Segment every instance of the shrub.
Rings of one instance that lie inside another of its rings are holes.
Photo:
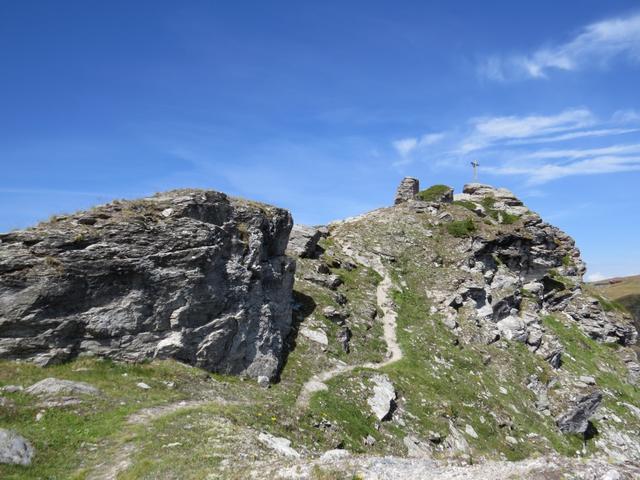
[[[444,194],[452,188],[445,185],[433,185],[427,189],[420,191],[417,195],[417,199],[424,201],[439,201]]]
[[[496,198],[489,196],[482,199],[481,203],[485,210],[486,214],[495,220],[502,224],[509,225],[514,223],[520,218],[518,215],[510,214],[506,212],[495,209]]]
[[[455,221],[447,224],[447,230],[452,236],[457,237],[462,237],[471,236],[469,235],[477,229],[472,219],[465,219],[467,220]]]
[[[452,203],[455,205],[457,205],[465,208],[469,210],[474,212],[477,207],[475,203],[467,200],[457,200]]]

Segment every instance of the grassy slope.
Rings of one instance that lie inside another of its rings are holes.
[[[34,463],[29,469],[0,465],[0,478],[69,478],[71,473],[81,465],[84,457],[91,456],[105,438],[118,435],[119,429],[128,415],[144,407],[191,398],[207,388],[202,372],[173,362],[161,362],[139,365],[124,365],[106,361],[84,359],[64,365],[43,369],[27,364],[4,361],[0,363],[0,385],[15,384],[28,386],[46,377],[54,377],[87,382],[100,388],[104,396],[96,398],[90,397],[77,406],[43,409],[37,405],[41,400],[21,392],[2,394],[14,404],[14,407],[0,408],[0,427],[14,429],[31,441],[37,452]],[[151,386],[151,390],[144,390],[135,386],[139,382],[144,382]],[[44,410],[44,415],[40,421],[36,421],[36,415]],[[173,382],[174,386],[170,389],[164,382]]]

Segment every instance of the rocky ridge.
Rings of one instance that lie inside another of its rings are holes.
[[[582,282],[585,267],[573,239],[532,212],[511,191],[478,184],[467,184],[462,193],[452,198],[442,185],[420,193],[417,179],[407,178],[399,186],[394,206],[330,224],[314,260],[313,255],[299,260],[301,273],[310,269],[317,273],[300,276],[300,289],[309,278],[321,289],[337,289],[325,280],[336,271],[335,267],[357,270],[371,263],[371,256],[380,260],[384,269],[390,271],[398,290],[415,290],[417,286],[410,283],[409,276],[421,275],[431,315],[450,331],[458,348],[486,351],[488,346],[508,351],[518,345],[544,360],[551,370],[536,367],[537,371],[517,381],[534,395],[527,407],[548,420],[551,429],[587,437],[592,435],[594,421],[610,425],[601,431],[597,443],[601,451],[620,458],[640,460],[636,455],[637,438],[626,445],[619,437],[634,438],[632,412],[625,412],[630,421],[617,419],[628,426],[617,425],[611,430],[616,394],[590,376],[576,374],[576,359],[557,333],[558,328],[577,329],[598,343],[615,346],[622,381],[634,389],[638,364],[635,353],[629,347],[636,343],[636,333],[629,316],[618,311],[606,311],[599,300],[584,290]],[[471,425],[449,420],[449,433],[436,435],[437,442],[427,441],[414,434],[404,437],[410,451],[422,451],[426,456],[470,454],[479,436]],[[340,318],[343,325],[355,331],[363,320],[359,314],[353,314],[354,302],[348,297],[344,303],[322,309],[329,319]],[[527,440],[517,438],[517,429],[506,412],[492,412],[507,444],[516,445]],[[406,411],[400,391],[398,410],[386,420],[401,427],[413,411]],[[347,364],[326,370],[330,379],[339,374],[351,377],[356,365],[347,360]],[[484,354],[482,362],[491,366],[493,354]],[[511,386],[498,388],[498,395],[508,395]],[[324,379],[317,391],[331,392]],[[500,377],[509,365],[495,365]],[[362,340],[358,331],[351,340],[354,344]],[[436,355],[435,360],[451,368],[447,361]],[[315,298],[322,298],[323,294],[308,291]],[[479,388],[477,395],[491,395]],[[431,202],[420,198],[438,198]]]
[[[179,476],[186,455],[193,475],[227,478],[384,478],[542,478],[635,478],[640,462],[639,366],[634,348],[637,335],[627,314],[608,309],[581,284],[585,268],[572,238],[541,219],[508,190],[477,184],[466,185],[462,193],[454,196],[452,189],[440,184],[420,192],[418,179],[403,180],[393,205],[322,227],[293,226],[285,254],[297,258],[292,303],[278,290],[293,312],[275,350],[269,342],[261,344],[283,368],[278,382],[269,384],[265,369],[216,367],[212,370],[258,376],[258,382],[234,382],[228,377],[204,380],[220,399],[210,393],[187,401],[143,409],[160,413],[188,409],[184,415],[147,425],[142,447],[129,439],[110,459],[102,459],[95,472],[145,471],[149,477]],[[107,383],[100,385],[100,397],[89,392],[91,385],[52,379],[47,369],[31,387],[23,389],[0,375],[7,401],[25,402],[31,391],[87,394],[91,399],[114,395]],[[276,209],[226,198],[233,208],[248,208],[261,233]],[[119,355],[115,347],[104,355],[127,360],[160,357],[143,342],[136,345],[124,343],[127,355]],[[272,250],[264,240],[257,243],[270,252],[267,263],[277,258],[291,275],[293,261],[284,256],[284,245]],[[157,393],[175,382],[132,381],[143,396]],[[250,251],[242,222],[230,221],[221,227]],[[34,353],[16,357],[52,364],[64,358],[47,356],[49,345]],[[35,392],[37,408],[44,408],[43,397],[56,409],[69,408],[57,397]],[[148,225],[156,229],[166,211],[171,205],[152,209]],[[274,297],[251,297],[258,305]],[[89,214],[72,216],[73,226]],[[258,332],[272,324],[263,317]],[[243,409],[224,410],[240,401]],[[239,263],[259,270],[257,262]],[[17,233],[24,247],[26,231]],[[10,238],[0,249],[17,242]]]

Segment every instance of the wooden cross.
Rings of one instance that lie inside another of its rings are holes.
[[[474,178],[473,176],[474,181],[477,181],[478,173],[477,175],[477,170],[480,164],[475,160],[471,162],[471,164],[473,168],[474,174]]]

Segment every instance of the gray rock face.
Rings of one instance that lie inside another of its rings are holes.
[[[46,378],[25,389],[25,393],[32,395],[43,396],[70,395],[100,395],[100,390],[90,384],[83,382],[78,382],[53,378]]]
[[[318,241],[323,237],[323,230],[319,228],[295,224],[291,231],[287,248],[287,253],[290,255],[305,258],[314,258],[317,248]]]
[[[292,284],[295,263],[284,254],[293,221],[288,211],[252,202],[231,198],[219,192],[199,190],[177,190],[134,201],[118,201],[74,215],[58,217],[29,229],[0,235],[0,358],[29,359],[43,365],[64,361],[78,355],[97,355],[121,360],[136,361],[156,357],[177,359],[215,372],[274,377],[280,366],[285,338],[290,329]]]
[[[405,177],[401,182],[397,190],[394,203],[397,204],[403,203],[415,199],[419,191],[419,180],[415,178],[411,177]]]
[[[601,392],[597,391],[581,398],[573,408],[561,416],[556,420],[556,424],[563,433],[579,433],[584,434],[588,428],[589,418],[596,412],[602,401],[603,396]]]
[[[0,463],[27,466],[31,464],[35,451],[28,441],[13,431],[4,429],[0,429]]]

